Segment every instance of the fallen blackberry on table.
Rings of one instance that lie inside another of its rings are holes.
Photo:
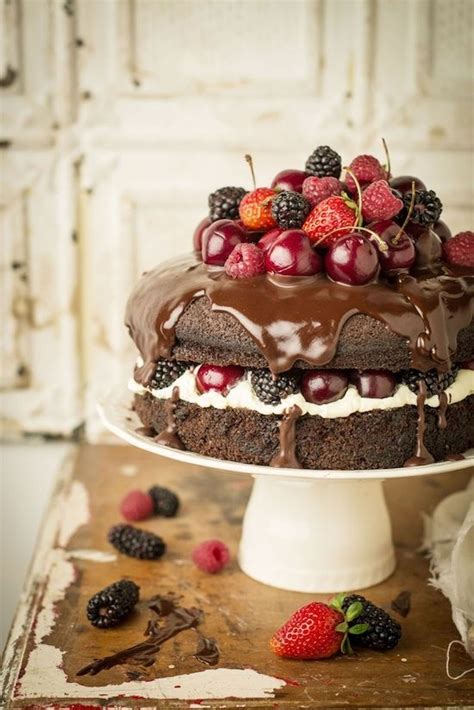
[[[153,486],[148,490],[148,494],[152,497],[154,514],[166,517],[174,517],[178,511],[179,505],[179,500],[176,494],[166,488],[158,486]]]
[[[398,643],[401,637],[401,626],[386,612],[369,601],[361,595],[353,595],[345,596],[342,605],[342,609],[346,612],[350,605],[355,602],[360,602],[362,605],[362,611],[353,622],[353,624],[368,624],[369,628],[367,631],[359,635],[351,636],[351,641],[355,644],[359,644],[375,650],[389,650],[394,648]]]
[[[327,176],[339,178],[341,173],[342,163],[340,155],[328,146],[318,146],[308,158],[305,165],[305,170],[311,175],[319,177],[325,177]]]
[[[251,372],[250,379],[253,390],[259,399],[266,404],[278,404],[286,397],[297,392],[299,388],[299,379],[294,373],[283,373],[279,375],[273,376],[269,370],[263,369],[256,369]]]
[[[432,369],[426,372],[422,372],[414,369],[407,370],[402,373],[402,382],[408,386],[411,391],[418,394],[419,385],[419,381],[422,380],[426,383],[427,395],[428,397],[439,394],[453,384],[460,368],[455,364],[450,371],[446,373],[438,373],[437,369]]]
[[[282,191],[272,200],[272,215],[276,221],[279,227],[283,229],[298,228],[302,226],[311,209],[311,205],[308,200],[299,193],[288,191]]]
[[[142,530],[126,524],[119,524],[114,526],[109,530],[108,537],[109,542],[120,552],[128,556],[140,559],[154,560],[160,558],[165,552],[166,546],[162,538],[148,531]]]
[[[179,378],[186,370],[188,366],[184,363],[170,360],[159,360],[158,362],[150,384],[151,389],[161,389],[169,386]]]
[[[248,192],[243,188],[230,186],[221,188],[210,194],[208,200],[210,210],[209,217],[212,222],[222,219],[238,220],[239,216],[239,206],[242,199]]]
[[[133,581],[121,580],[108,586],[91,597],[88,602],[86,613],[91,624],[99,628],[109,628],[117,625],[132,611],[139,599],[139,588]]]

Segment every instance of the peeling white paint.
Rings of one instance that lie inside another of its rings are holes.
[[[50,552],[46,564],[47,583],[41,603],[42,607],[37,616],[34,637],[37,645],[51,632],[54,627],[55,621],[55,605],[64,598],[65,591],[74,580],[75,576],[75,570],[73,564],[67,560],[64,550],[55,549]]]
[[[78,481],[74,481],[66,495],[62,505],[63,505],[59,531],[58,536],[58,545],[61,547],[66,547],[73,535],[80,527],[88,522],[90,518],[89,497],[84,484]]]
[[[76,559],[96,562],[101,563],[113,562],[117,560],[117,555],[113,553],[105,552],[100,550],[88,549],[80,549],[76,550],[68,551],[68,559]]]

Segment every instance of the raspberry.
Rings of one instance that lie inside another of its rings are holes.
[[[126,520],[133,521],[143,520],[149,517],[153,514],[153,501],[151,496],[139,490],[132,490],[123,498],[120,504],[120,512]]]
[[[166,488],[158,486],[154,486],[149,489],[148,493],[152,500],[153,504],[153,512],[157,515],[168,517],[174,517],[178,511],[179,505],[179,500],[176,494]]]
[[[448,388],[454,381],[458,373],[459,369],[458,365],[453,365],[451,371],[443,374],[438,372],[435,368],[426,372],[422,372],[415,369],[406,370],[402,374],[402,382],[407,385],[411,391],[418,394],[419,385],[419,381],[422,380],[426,383],[427,395],[428,397],[436,395]]]
[[[313,151],[313,152],[306,161],[305,170],[311,175],[321,177],[329,176],[339,178],[341,171],[341,158],[338,153],[333,150],[328,146],[320,146]]]
[[[433,190],[416,190],[415,192],[413,209],[410,217],[410,221],[423,226],[428,226],[438,221],[443,209],[442,203]],[[412,197],[411,192],[407,192],[402,197],[404,208],[398,216],[398,221],[403,222],[407,215],[411,202]]]
[[[387,175],[386,171],[380,163],[374,156],[368,155],[360,155],[353,160],[349,167],[356,177],[362,188],[369,184],[378,180],[387,180]],[[354,195],[357,191],[356,185],[351,175],[347,173],[345,181],[348,191]]]
[[[151,389],[161,389],[169,386],[184,373],[188,366],[183,363],[169,360],[158,360],[156,368],[150,384]]]
[[[302,189],[302,194],[309,202],[313,207],[315,206],[328,197],[341,194],[343,187],[342,183],[336,177],[322,177],[312,176],[305,179]]]
[[[263,251],[253,243],[241,243],[236,245],[231,253],[228,257],[225,263],[225,270],[228,276],[235,279],[242,279],[251,278],[265,272],[265,260]]]
[[[362,605],[362,611],[354,620],[353,625],[357,624],[368,624],[369,628],[367,631],[359,635],[351,636],[351,640],[369,648],[382,651],[394,648],[398,643],[401,637],[401,626],[389,614],[366,599],[361,595],[354,594],[344,598],[342,605],[343,610],[346,612],[350,605],[359,601]]]
[[[263,369],[252,370],[250,378],[252,386],[258,398],[263,402],[267,404],[279,404],[282,399],[297,392],[299,387],[299,379],[294,373],[288,372],[273,376],[269,370]]]
[[[288,191],[281,191],[278,195],[272,202],[272,214],[277,222],[278,226],[284,229],[298,228],[302,225],[311,209],[310,203],[299,193]]]
[[[130,525],[124,524],[119,524],[114,526],[109,530],[108,537],[109,542],[120,552],[131,557],[142,559],[158,559],[164,554],[166,547],[164,541],[158,536],[150,532],[136,528]]]
[[[242,199],[245,195],[247,191],[243,188],[237,187],[223,187],[210,194],[208,200],[210,210],[209,217],[212,222],[222,219],[238,220],[239,216],[239,206]]]
[[[87,607],[87,616],[92,625],[101,628],[108,628],[116,625],[132,611],[139,599],[139,588],[133,581],[121,580],[108,586],[90,598]]]
[[[372,222],[378,220],[388,220],[398,214],[403,207],[403,201],[395,196],[388,183],[384,180],[377,180],[369,185],[363,192],[362,197],[362,213],[363,217],[366,222]]]
[[[216,539],[210,539],[199,544],[192,552],[192,559],[195,565],[202,571],[213,574],[218,572],[226,566],[230,558],[230,553],[228,547],[222,542]]]
[[[444,255],[446,260],[450,263],[456,265],[474,268],[474,234],[471,230],[459,233],[446,242],[443,246]]]

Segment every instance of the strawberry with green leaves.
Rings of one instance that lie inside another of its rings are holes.
[[[360,223],[360,210],[356,203],[344,193],[342,195],[332,196],[325,199],[314,207],[305,221],[302,227],[310,239],[314,246],[328,247],[338,239],[354,230]]]

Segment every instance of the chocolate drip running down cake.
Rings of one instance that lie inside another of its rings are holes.
[[[466,231],[453,237],[441,219],[442,201],[417,178],[406,176],[395,178],[372,156],[355,157],[341,182],[339,155],[323,145],[307,160],[306,171],[288,169],[277,175],[269,189],[222,188],[209,196],[210,215],[196,228],[193,253],[165,263],[143,275],[131,295],[126,310],[126,324],[140,354],[129,387],[134,393],[134,405],[147,433],[162,443],[217,458],[253,464],[316,469],[371,469],[418,465],[460,456],[474,445],[474,234]]]

